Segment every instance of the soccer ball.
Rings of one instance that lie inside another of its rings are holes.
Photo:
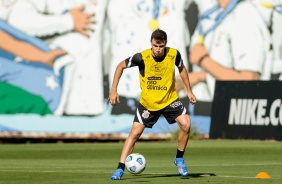
[[[137,153],[132,153],[126,158],[125,163],[126,168],[130,173],[134,174],[138,174],[142,173],[145,169],[146,163],[145,157],[141,154]]]

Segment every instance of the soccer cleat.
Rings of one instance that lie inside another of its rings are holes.
[[[174,161],[175,165],[178,167],[178,171],[181,176],[188,176],[188,170],[184,162],[184,159],[182,158],[175,158]]]
[[[112,180],[120,180],[124,173],[124,171],[120,168],[116,170],[114,174],[113,172],[113,175],[111,177]]]

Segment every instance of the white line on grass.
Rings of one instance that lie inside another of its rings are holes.
[[[277,165],[282,165],[282,163],[250,163],[234,164],[219,164],[203,165],[197,165],[189,164],[188,162],[187,166],[190,167],[218,167],[223,166],[221,167],[237,166],[262,166]],[[160,165],[156,166],[149,166],[152,167],[160,167]]]
[[[36,173],[79,173],[92,174],[94,173],[95,175],[95,172],[91,171],[85,171],[87,172],[83,171],[58,171],[42,170],[17,170],[7,169],[3,170],[5,169],[0,169],[0,172],[21,172]],[[98,173],[98,172],[96,173],[97,175]]]
[[[219,175],[215,175],[218,177],[229,178],[237,178],[248,179],[252,179],[256,177],[254,177],[240,176],[227,176],[221,175],[223,176]]]
[[[88,174],[113,174],[111,173],[96,172],[92,171],[59,171],[35,170],[14,170],[0,169],[0,172],[20,172],[25,173],[23,172],[34,173],[71,173]],[[234,176],[216,175],[202,174],[201,177],[214,177],[231,178],[249,179],[256,179],[255,177],[241,176]],[[142,175],[171,175],[171,173],[145,173]],[[281,180],[282,178],[269,178],[272,179],[277,180]],[[191,173],[190,178],[193,173]],[[189,175],[188,173],[188,177],[189,179]],[[130,174],[129,172],[128,174]]]
[[[242,176],[228,176],[220,175],[216,175],[216,177],[229,178],[234,178],[249,179],[258,179],[256,177],[252,177]],[[282,178],[280,177],[278,178],[270,178],[267,180],[281,180]]]

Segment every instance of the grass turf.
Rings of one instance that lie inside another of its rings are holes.
[[[216,140],[209,140],[205,141],[190,141],[185,154],[185,160],[189,170],[189,177],[180,177],[173,162],[174,157],[176,153],[176,142],[137,142],[135,148],[134,152],[139,152],[145,156],[147,163],[145,171],[141,174],[137,175],[133,175],[126,171],[121,181],[114,181],[110,180],[111,174],[115,171],[119,158],[123,143],[78,143],[56,144],[4,144],[0,145],[0,183],[17,183],[22,184],[26,183],[30,184],[35,183],[84,183],[98,184],[111,183],[151,183],[155,184],[172,183],[191,183],[195,184],[212,183],[230,183],[235,184],[270,183],[274,184],[282,183],[282,142],[266,141]],[[255,178],[258,173],[263,171],[266,172],[272,177],[269,179],[259,179]]]

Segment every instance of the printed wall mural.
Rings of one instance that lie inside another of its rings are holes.
[[[31,122],[41,122],[37,119],[38,115],[45,117],[44,121],[59,118],[57,121],[66,123],[69,119],[91,117],[91,122],[102,121],[112,124],[126,120],[129,124],[127,128],[121,127],[119,131],[127,129],[131,124],[139,98],[140,86],[139,88],[138,68],[125,71],[118,88],[121,101],[120,107],[112,108],[107,102],[108,92],[111,84],[116,65],[121,61],[145,49],[150,47],[150,36],[153,30],[160,28],[166,31],[168,35],[168,46],[177,48],[180,52],[185,64],[189,71],[190,81],[199,102],[194,106],[189,106],[186,91],[181,81],[177,80],[176,86],[180,98],[187,107],[194,121],[208,132],[213,98],[216,81],[282,80],[282,0],[231,0],[225,9],[220,8],[217,0],[88,0],[0,0],[0,126],[0,130],[16,130],[19,122],[26,117]],[[13,128],[9,127],[9,122],[13,122],[18,119]],[[199,62],[204,52],[207,56]],[[176,80],[179,77],[176,71]]]

